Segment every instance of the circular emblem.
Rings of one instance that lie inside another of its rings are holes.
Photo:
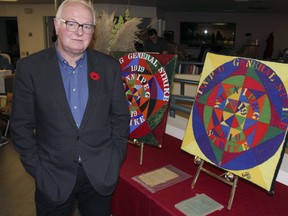
[[[248,169],[258,165],[264,162],[274,155],[280,146],[286,133],[288,115],[286,107],[288,103],[286,90],[283,83],[273,70],[264,64],[258,61],[249,59],[237,58],[222,65],[209,74],[199,86],[195,102],[193,108],[193,131],[199,147],[206,157],[214,163],[224,168],[232,170],[239,170]]]
[[[148,134],[159,124],[163,117],[169,101],[170,91],[168,77],[163,67],[156,58],[146,53],[130,53],[119,59],[121,65],[122,77],[128,105],[130,110],[131,117],[130,126],[130,138],[139,138]]]

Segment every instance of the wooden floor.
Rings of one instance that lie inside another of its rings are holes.
[[[19,156],[14,149],[11,142],[8,144],[0,147],[0,216],[32,216],[36,215],[35,213],[34,196],[34,181],[32,177],[25,171],[22,165],[19,160]]]
[[[36,214],[34,199],[34,193],[35,189],[34,180],[25,170],[20,162],[18,153],[15,150],[11,141],[10,140],[9,144],[0,147],[0,216],[35,216]],[[81,216],[76,206],[73,216]]]

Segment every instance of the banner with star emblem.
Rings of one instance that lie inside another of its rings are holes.
[[[176,55],[164,54],[152,54],[141,52],[129,53],[113,52],[112,55],[118,59],[121,65],[123,84],[126,93],[127,103],[129,107],[131,116],[130,127],[130,139],[135,139],[139,142],[159,147],[161,147],[166,125],[168,114],[168,110],[171,88],[175,72],[177,59]]]
[[[181,149],[210,163],[230,172],[259,186],[270,192],[273,190],[273,183],[276,178],[282,159],[285,150],[288,120],[288,100],[287,96],[288,78],[288,65],[284,64],[239,57],[225,56],[208,53],[206,57],[202,73],[198,87],[195,101],[193,105]]]

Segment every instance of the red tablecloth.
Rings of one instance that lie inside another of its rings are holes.
[[[139,165],[140,152],[140,148],[132,144],[128,145],[127,157],[123,165],[121,170],[119,183],[113,198],[113,216],[169,216],[173,215],[178,216],[184,215],[174,207],[175,204],[185,199],[204,193],[224,206],[223,210],[211,214],[213,215],[262,215],[288,215],[288,187],[280,183],[276,182],[275,187],[275,195],[271,196],[261,189],[241,179],[239,180],[231,210],[227,209],[228,202],[231,190],[231,187],[203,173],[200,174],[194,189],[191,189],[192,178],[191,178],[159,191],[152,193],[131,178],[142,173],[150,171],[170,164],[179,169],[189,174],[194,176],[198,167],[193,163],[194,157],[181,150],[181,141],[165,134],[162,148],[145,145],[144,150],[143,165]],[[205,162],[204,166],[216,173],[220,171]]]

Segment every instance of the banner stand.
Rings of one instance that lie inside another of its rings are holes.
[[[195,157],[194,159],[194,163],[198,165],[199,165],[196,173],[193,179],[191,186],[192,190],[194,188],[197,180],[201,171],[222,182],[232,187],[231,190],[230,196],[227,209],[230,210],[231,210],[231,208],[235,193],[237,185],[238,180],[238,176],[234,175],[230,172],[226,172],[221,175],[220,176],[204,168],[203,169],[204,161],[199,157]]]

